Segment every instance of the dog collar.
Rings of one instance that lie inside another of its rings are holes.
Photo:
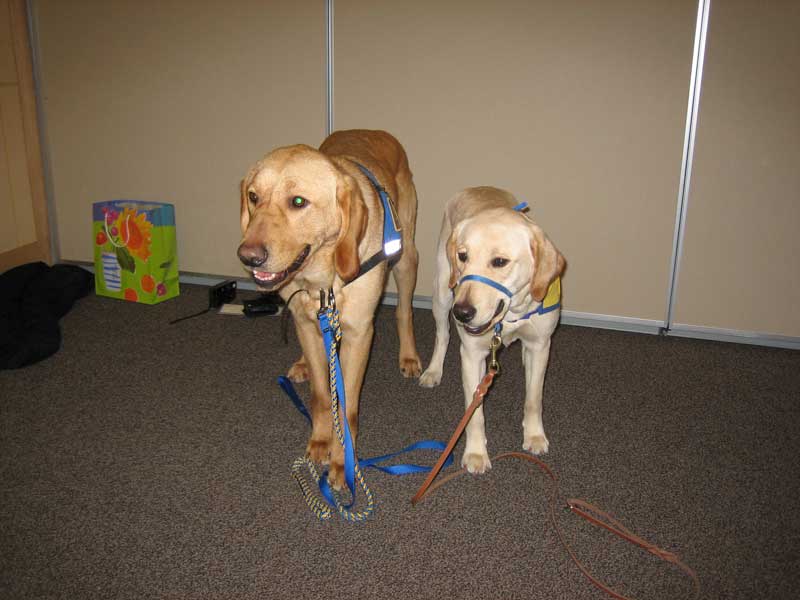
[[[393,204],[389,195],[371,171],[358,162],[352,161],[368,179],[377,192],[382,204],[384,216],[383,241],[381,249],[360,265],[358,274],[351,282],[363,275],[386,259],[390,267],[399,259],[402,252],[402,239],[401,230],[398,226]]]

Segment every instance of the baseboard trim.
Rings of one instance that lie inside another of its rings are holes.
[[[601,314],[567,311],[561,312],[561,324],[655,335],[662,334],[678,337],[690,338],[800,350],[800,337],[786,336],[747,331],[706,327],[676,323],[670,330],[664,331],[665,321],[643,319]],[[224,277],[201,273],[181,272],[179,279],[181,283],[197,285],[212,286],[227,279],[236,279],[239,289],[256,291],[256,286],[252,281],[243,277]],[[413,296],[413,308],[432,310],[432,299],[428,296]],[[386,292],[382,298],[382,304],[397,306],[397,292]],[[91,272],[95,271],[93,263],[81,261],[64,261],[84,268]]]
[[[674,324],[667,333],[672,336],[727,342],[765,346],[789,349],[800,350],[800,337],[786,336],[739,330],[706,327],[683,324]]]
[[[564,310],[561,314],[561,323],[567,325],[580,326],[656,335],[662,332],[664,325],[663,321],[601,314],[570,311]]]

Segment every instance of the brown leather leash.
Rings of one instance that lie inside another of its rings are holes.
[[[571,512],[656,556],[678,567],[692,579],[696,598],[700,597],[701,590],[698,575],[675,554],[660,548],[635,534],[606,512],[588,502],[578,499],[568,498],[565,505]],[[466,473],[465,469],[451,473],[434,482],[476,409],[480,406],[499,369],[497,362],[493,361],[484,377],[474,392],[472,401],[458,424],[445,449],[440,456],[435,465],[411,500],[412,505],[416,505],[434,491],[449,481]],[[514,457],[534,464],[552,481],[552,490],[549,503],[548,514],[552,526],[562,545],[582,573],[599,589],[619,600],[632,600],[619,593],[597,578],[583,565],[568,542],[556,519],[556,509],[560,495],[558,479],[548,465],[535,456],[520,452],[511,451],[499,454],[492,458],[492,462]]]

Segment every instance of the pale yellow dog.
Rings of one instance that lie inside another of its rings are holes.
[[[469,405],[477,386],[485,374],[491,339],[498,325],[503,344],[507,345],[518,339],[522,342],[522,353],[526,376],[526,388],[523,424],[523,448],[535,454],[546,452],[548,447],[542,420],[543,382],[549,356],[550,338],[558,323],[560,311],[560,277],[565,267],[564,258],[545,234],[525,213],[514,209],[517,202],[509,192],[494,187],[477,187],[463,190],[448,201],[439,238],[433,300],[433,313],[436,324],[436,342],[430,364],[420,378],[420,385],[430,387],[440,384],[444,359],[449,341],[449,314],[452,310],[461,343],[462,381],[465,405]],[[466,445],[461,464],[472,473],[482,473],[491,467],[487,447],[483,408],[479,406],[466,428]]]
[[[360,167],[365,167],[391,197],[402,236],[402,254],[392,269],[398,290],[397,329],[400,343],[399,364],[404,377],[417,377],[421,369],[412,323],[412,298],[416,282],[418,254],[414,244],[417,197],[405,150],[395,138],[384,131],[354,130],[334,132],[316,149],[302,144],[275,149],[253,166],[241,184],[241,225],[243,237],[237,254],[261,290],[278,290],[292,312],[303,355],[288,372],[293,381],[310,379],[312,430],[306,454],[317,463],[330,463],[329,483],[338,490],[343,484],[343,452],[333,435],[327,359],[317,319],[320,290],[333,289],[342,327],[342,343],[339,351],[345,386],[347,416],[354,442],[358,431],[359,398],[373,336],[373,319],[388,273],[386,260],[365,272],[365,263],[383,249],[385,209],[375,186]]]

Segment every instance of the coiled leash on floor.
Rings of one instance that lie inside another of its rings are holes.
[[[497,357],[497,351],[501,343],[498,329],[496,329],[491,344],[491,357],[487,372],[473,394],[473,399],[458,424],[445,449],[440,456],[432,470],[411,500],[411,505],[416,505],[435,490],[449,481],[466,473],[465,468],[449,474],[434,482],[444,463],[451,456],[453,449],[475,411],[482,403],[500,367]],[[565,508],[573,513],[627,541],[676,566],[686,573],[692,580],[696,598],[700,597],[701,590],[698,575],[675,554],[660,548],[636,535],[609,514],[588,502],[579,499],[569,498],[566,502]],[[512,451],[499,454],[492,458],[492,462],[509,458],[516,458],[535,464],[552,481],[552,489],[549,503],[548,516],[552,526],[562,545],[579,569],[598,589],[619,600],[632,600],[619,593],[597,578],[583,565],[568,542],[556,519],[556,514],[560,493],[557,477],[547,464],[535,456],[525,453]]]
[[[334,510],[343,518],[350,521],[363,521],[371,515],[375,506],[374,495],[367,485],[362,468],[371,467],[392,475],[400,475],[431,471],[431,467],[412,464],[384,465],[378,464],[410,451],[427,449],[441,451],[445,448],[443,443],[432,440],[424,440],[410,445],[400,451],[359,461],[356,455],[346,414],[346,398],[338,352],[342,337],[342,332],[333,292],[329,290],[326,298],[325,292],[320,289],[320,308],[317,315],[328,361],[333,427],[337,440],[344,450],[344,474],[350,497],[349,502],[345,503],[339,494],[332,490],[327,479],[327,470],[320,473],[309,457],[300,457],[293,462],[291,472],[301,489],[305,501],[317,517],[322,520],[330,519]],[[312,419],[287,377],[279,377],[278,382],[300,413],[311,423]],[[366,509],[359,511],[351,510],[356,500],[356,481],[366,497]],[[315,495],[310,484],[303,474],[304,467],[319,488],[322,497]],[[451,456],[448,461],[444,459],[439,469],[453,462]]]
[[[374,511],[374,497],[366,482],[355,455],[352,439],[346,415],[346,402],[342,375],[338,355],[338,349],[342,336],[341,328],[332,290],[329,290],[327,302],[324,291],[320,290],[320,308],[317,314],[328,360],[333,428],[339,443],[344,449],[345,461],[344,468],[346,482],[351,498],[347,504],[329,487],[326,470],[321,475],[309,457],[301,457],[295,460],[291,468],[291,473],[301,488],[305,501],[319,519],[331,519],[334,507],[339,515],[350,521],[363,521]],[[355,480],[366,496],[366,509],[358,511],[351,510],[356,500]],[[314,494],[308,482],[302,474],[303,466],[317,484],[324,499]],[[289,394],[296,406],[303,406],[293,396]],[[300,411],[309,416],[304,408]],[[282,382],[281,387],[286,388]]]

